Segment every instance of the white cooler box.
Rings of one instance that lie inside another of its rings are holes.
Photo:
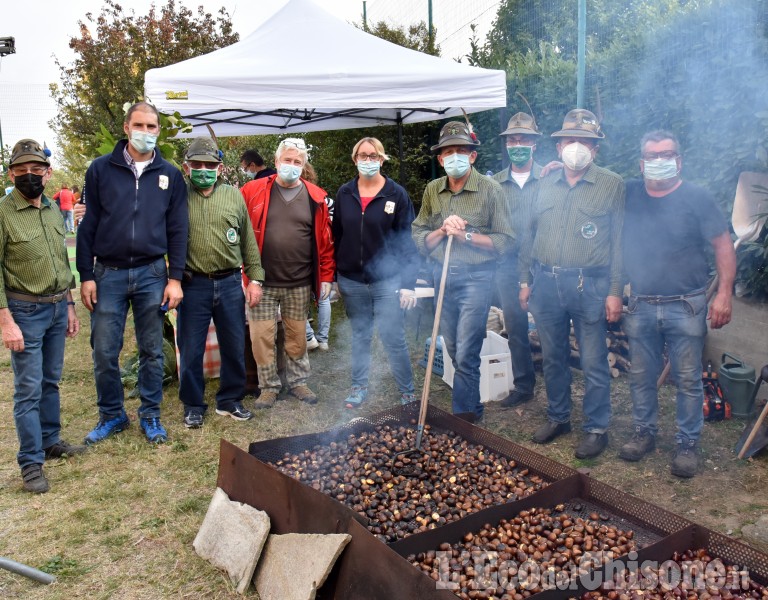
[[[482,403],[501,400],[508,395],[513,387],[513,375],[511,357],[506,339],[493,331],[488,331],[481,350],[480,383],[480,395]],[[444,370],[443,381],[453,388],[454,369],[451,360],[443,344],[443,360]]]

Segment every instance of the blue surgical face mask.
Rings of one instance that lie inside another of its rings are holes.
[[[251,180],[255,178],[257,172],[253,172],[248,170],[241,167],[241,171],[243,175],[247,178]]]
[[[279,178],[282,182],[289,184],[295,183],[299,179],[303,167],[287,163],[280,163],[277,170]]]
[[[644,160],[643,177],[646,179],[656,181],[670,179],[676,177],[679,173],[676,159],[667,159],[660,158],[652,160]]]
[[[469,155],[455,153],[443,157],[443,167],[447,175],[457,179],[463,177],[468,171],[470,167],[470,159]]]
[[[152,151],[155,147],[158,136],[148,132],[136,130],[131,130],[130,144],[135,150],[141,154],[146,154]]]
[[[358,171],[363,177],[371,178],[378,174],[380,170],[381,165],[381,161],[358,161],[357,164]]]

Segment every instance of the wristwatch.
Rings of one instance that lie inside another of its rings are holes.
[[[473,234],[471,232],[467,232],[466,234],[465,232],[465,241],[467,242],[471,242],[473,238]]]
[[[263,282],[256,280],[252,280],[248,283],[253,283],[261,287],[263,287]]]
[[[524,282],[521,282],[519,285],[521,289],[525,289],[529,287],[529,284]]]

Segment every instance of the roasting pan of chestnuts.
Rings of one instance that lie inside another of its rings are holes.
[[[330,431],[251,443],[248,454],[222,439],[218,484],[234,501],[244,502],[268,513],[274,533],[348,533],[353,537],[317,595],[318,599],[457,599],[546,600],[557,598],[581,600],[631,600],[663,598],[673,600],[768,600],[768,555],[607,485],[431,406],[419,454],[401,454],[414,448],[416,407],[404,406],[363,417]]]

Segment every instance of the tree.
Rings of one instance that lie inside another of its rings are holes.
[[[199,7],[196,14],[172,0],[158,9],[153,4],[147,15],[137,17],[132,9],[128,15],[115,0],[107,0],[98,17],[89,12],[79,24],[79,36],[71,38],[69,46],[77,55],[73,63],[64,66],[57,60],[62,83],[51,85],[51,93],[58,106],[58,115],[51,123],[58,137],[65,168],[79,172],[85,160],[95,157],[98,143],[95,136],[102,124],[112,136],[121,137],[124,117],[123,104],[142,98],[144,75],[148,69],[162,67],[207,53],[234,43],[240,37],[234,32],[228,12],[222,7],[216,17]]]

